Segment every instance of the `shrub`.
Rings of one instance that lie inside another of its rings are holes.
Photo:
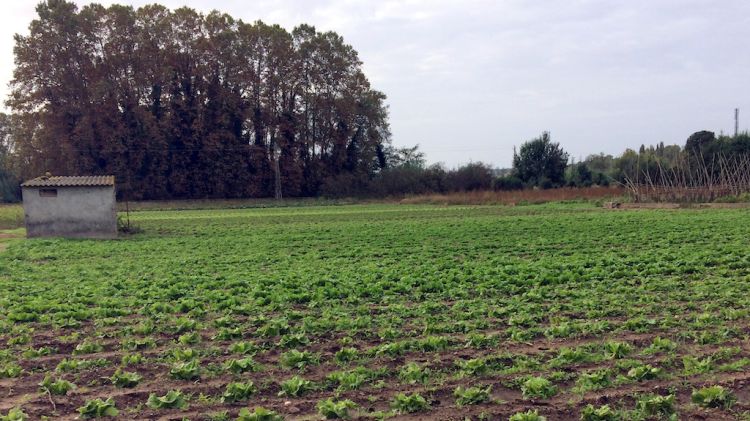
[[[507,175],[509,176],[499,177],[494,179],[493,182],[493,186],[492,186],[494,190],[519,190],[523,189],[524,185],[522,180],[516,176],[512,175]]]
[[[448,172],[446,176],[446,182],[448,190],[455,191],[489,190],[492,186],[493,178],[492,168],[486,164],[479,162],[467,164]]]

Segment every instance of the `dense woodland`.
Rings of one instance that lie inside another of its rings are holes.
[[[128,182],[133,198],[252,197],[274,195],[278,184],[285,196],[318,195],[326,180],[348,174],[368,178],[388,164],[389,132],[384,94],[372,88],[362,71],[357,52],[334,32],[321,33],[304,24],[289,32],[279,26],[244,22],[214,11],[206,16],[186,7],[171,11],[159,5],[140,7],[87,5],[79,10],[74,3],[63,0],[49,0],[37,6],[38,18],[31,23],[29,35],[16,35],[15,57],[16,65],[9,104],[13,113],[13,144],[16,172],[22,179],[48,171],[57,174],[115,174],[121,185]]]
[[[8,104],[11,114],[0,114],[0,201],[18,200],[19,181],[43,174],[116,174],[121,199],[168,199],[303,196],[387,196],[472,190],[603,186],[643,179],[657,180],[676,168],[720,171],[720,165],[750,154],[750,137],[746,132],[732,137],[702,131],[691,135],[683,145],[642,146],[618,156],[598,154],[576,163],[547,133],[524,143],[514,152],[513,169],[498,170],[478,161],[450,169],[440,164],[428,165],[419,147],[395,148],[391,144],[385,95],[369,85],[356,51],[334,32],[318,33],[313,26],[301,25],[289,32],[278,25],[244,22],[218,12],[203,15],[189,8],[170,10],[157,4],[143,7],[87,5],[81,8],[66,0],[48,0],[37,5],[38,17],[29,25],[29,34],[15,36],[15,70]]]

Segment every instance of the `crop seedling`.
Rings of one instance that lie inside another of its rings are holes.
[[[525,399],[538,398],[546,399],[554,396],[557,392],[557,387],[548,380],[542,377],[530,377],[522,383],[521,388],[522,394]]]
[[[666,396],[656,395],[649,395],[639,398],[636,404],[636,409],[647,417],[668,417],[676,419],[674,407],[675,403],[675,395],[671,394]]]
[[[285,419],[275,412],[261,407],[257,407],[251,412],[246,408],[242,408],[239,412],[238,417],[235,421],[282,421]]]
[[[258,351],[258,347],[254,343],[246,341],[242,341],[231,344],[229,349],[231,353],[236,354],[253,355]]]
[[[236,374],[252,371],[259,371],[259,365],[254,361],[252,357],[245,357],[247,358],[235,359],[231,359],[225,362],[223,366],[226,371]]]
[[[662,352],[674,352],[677,348],[677,344],[671,340],[666,338],[662,338],[658,336],[653,339],[653,340],[650,346],[644,349],[644,354],[654,354]]]
[[[462,374],[467,375],[478,375],[485,374],[489,369],[485,359],[481,358],[474,358],[476,359],[462,360],[457,361],[457,364],[460,369]]]
[[[85,339],[85,341],[77,345],[72,353],[75,355],[89,354],[101,352],[103,351],[103,346],[96,342],[91,342]]]
[[[730,391],[719,385],[714,385],[716,386],[705,387],[698,390],[693,390],[691,397],[693,403],[702,407],[709,408],[720,408],[729,409],[735,403],[736,399],[734,395]]]
[[[174,361],[183,362],[188,362],[194,360],[198,358],[198,353],[195,349],[191,348],[173,348],[171,352],[170,358]]]
[[[628,371],[627,376],[632,379],[637,381],[641,381],[653,379],[657,378],[663,374],[663,369],[656,367],[647,364],[645,365],[640,365],[632,368]]]
[[[319,357],[308,351],[291,350],[281,355],[280,359],[282,367],[289,369],[297,369],[301,370],[310,365],[318,365]]]
[[[138,353],[134,353],[130,354],[126,354],[121,357],[121,365],[126,366],[142,364],[145,360],[142,354]]]
[[[118,368],[110,378],[111,381],[115,386],[123,388],[130,388],[134,387],[142,380],[142,376],[134,372],[125,372]]]
[[[12,363],[8,363],[0,367],[0,378],[15,378],[19,376],[23,370],[18,364]]]
[[[377,419],[393,416],[433,419],[456,413],[456,403],[492,402],[488,381],[525,392],[525,399],[546,399],[544,412],[591,419],[666,419],[673,414],[646,415],[655,404],[637,409],[638,391],[695,390],[695,400],[685,411],[720,416],[743,416],[729,389],[722,391],[702,382],[724,379],[723,371],[747,372],[750,361],[742,347],[747,328],[750,302],[744,277],[750,270],[744,239],[750,236],[747,209],[606,212],[585,202],[506,207],[385,204],[208,210],[143,210],[132,214],[144,231],[119,242],[94,242],[59,239],[15,240],[0,256],[0,382],[7,384],[3,416],[14,403],[23,403],[48,375],[48,387],[22,407],[30,419],[75,418],[75,408],[118,387],[135,387],[127,396],[141,398],[121,409],[121,417],[131,419],[182,418],[184,410],[148,407],[146,398],[172,390],[195,391],[190,418],[236,419],[243,408],[241,419],[264,419],[256,405],[273,405],[278,417],[320,419],[314,404],[331,394],[331,406],[346,398],[365,402],[367,410],[348,409],[348,415]],[[491,419],[507,408],[481,403],[466,415]],[[52,385],[63,378],[80,386],[61,399],[53,394]],[[612,409],[586,405],[600,395],[612,397]],[[418,394],[429,404],[411,415],[406,412],[422,406]],[[741,397],[747,392],[736,382],[733,392]],[[532,382],[535,378],[546,379],[542,388]]]
[[[333,372],[326,376],[326,380],[330,387],[335,387],[337,391],[353,390],[357,389],[368,380],[368,374],[366,369],[354,369],[356,370]]]
[[[403,382],[410,384],[425,384],[428,382],[431,375],[431,371],[428,367],[423,367],[413,362],[410,362],[401,369],[398,374],[399,378]]]
[[[301,396],[306,392],[313,389],[313,383],[298,376],[295,376],[281,383],[281,391],[279,392],[279,396],[286,396],[297,397]]]
[[[171,368],[170,373],[173,378],[181,380],[195,380],[200,378],[200,368],[199,364],[197,360],[192,360],[188,362],[177,363]]]
[[[226,403],[239,402],[248,400],[251,396],[257,392],[257,389],[252,381],[245,382],[233,382],[228,384],[221,398],[221,401]]]
[[[588,404],[581,412],[581,421],[618,421],[620,418],[616,413],[609,405],[605,405],[598,407]]]
[[[15,407],[10,409],[6,415],[0,415],[0,421],[26,421],[30,419],[27,414],[23,412],[20,408]]]
[[[282,348],[296,348],[308,345],[309,343],[309,338],[305,334],[299,333],[301,334],[289,334],[282,336],[278,344],[277,345]]]
[[[186,333],[179,336],[177,342],[183,345],[194,345],[200,343],[201,339],[200,335],[196,332],[188,332],[190,333]]]
[[[472,387],[466,388],[459,386],[454,391],[454,396],[456,399],[457,406],[472,405],[488,402],[490,400],[491,386],[488,386],[484,388],[480,387]]]
[[[426,399],[417,393],[409,395],[402,393],[398,393],[393,399],[391,403],[391,408],[400,413],[413,413],[423,411],[429,408],[429,405]]]
[[[576,382],[576,389],[581,392],[585,392],[589,391],[598,390],[608,387],[612,384],[609,371],[607,370],[598,370],[593,372],[580,374]]]
[[[46,375],[43,380],[39,385],[42,390],[54,395],[65,395],[71,390],[75,388],[75,385],[72,383],[63,379],[53,380],[50,375]]]
[[[509,419],[509,421],[546,421],[546,417],[539,415],[538,410],[527,410],[529,411],[513,414]]]
[[[320,401],[316,406],[320,415],[328,419],[349,419],[351,414],[348,412],[358,406],[352,401],[347,399],[338,401],[328,397],[327,399]]]
[[[697,358],[692,356],[684,356],[682,361],[684,366],[683,373],[686,375],[692,375],[706,373],[710,372],[713,368],[714,364],[713,359],[710,355],[702,359]]]
[[[231,419],[228,410],[225,410],[221,411],[213,412],[206,414],[206,420],[209,421],[230,421]]]
[[[621,359],[625,357],[632,351],[632,347],[628,343],[622,342],[610,341],[605,344],[606,349],[607,353],[607,357],[611,359]]]
[[[82,418],[85,418],[116,417],[119,413],[115,406],[115,402],[111,397],[105,400],[97,399],[87,401],[84,406],[77,409]]]
[[[356,348],[345,347],[336,352],[334,357],[336,362],[340,364],[343,364],[351,362],[355,360],[357,356],[358,352]]]
[[[147,406],[152,409],[163,409],[167,408],[186,409],[188,405],[187,399],[181,391],[171,390],[162,396],[158,396],[154,393],[150,394],[146,403]]]

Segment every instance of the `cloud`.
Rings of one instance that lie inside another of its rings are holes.
[[[444,161],[450,165],[480,159],[502,166],[509,165],[513,146],[546,130],[575,157],[601,151],[615,153],[650,142],[682,143],[691,132],[703,129],[730,131],[734,107],[741,107],[750,116],[750,83],[746,80],[750,61],[746,44],[750,36],[750,3],[745,0],[658,0],[573,0],[562,2],[555,0],[302,0],[223,1],[193,0],[187,5],[206,12],[216,7],[246,21],[276,22],[289,29],[304,22],[323,30],[335,30],[357,49],[374,87],[387,93],[395,144],[402,145],[420,144],[430,161]],[[12,67],[12,33],[23,31],[34,15],[35,0],[7,3],[11,9],[0,17],[0,77],[9,80]],[[182,6],[185,0],[161,0],[171,8]],[[125,1],[136,6],[153,1]]]

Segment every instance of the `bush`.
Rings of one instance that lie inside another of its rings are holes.
[[[370,184],[368,189],[370,195],[383,197],[388,196],[414,195],[440,191],[444,182],[445,174],[441,167],[437,166],[430,167],[426,169],[414,166],[400,166],[402,167],[389,168],[382,171],[377,176]]]
[[[488,190],[492,187],[493,179],[493,171],[489,166],[480,162],[475,163],[470,163],[460,167],[447,173],[446,182],[448,190],[453,191],[463,191]]]
[[[500,177],[496,178],[493,182],[493,190],[519,190],[523,189],[524,185],[521,179],[514,175],[510,175],[508,176]]]
[[[367,186],[363,179],[352,173],[342,173],[338,175],[329,177],[324,180],[320,190],[321,195],[327,198],[344,198],[361,196],[367,190]]]

